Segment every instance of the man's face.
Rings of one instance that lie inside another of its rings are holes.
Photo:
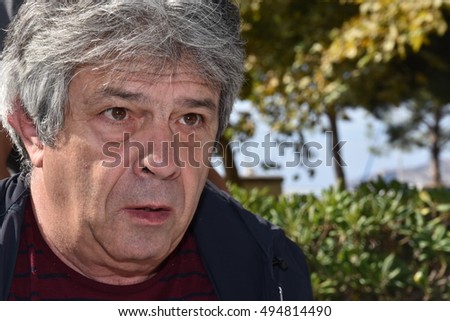
[[[76,262],[80,257],[91,262],[87,264],[109,267],[117,265],[119,271],[123,272],[135,264],[160,262],[172,252],[183,236],[195,212],[208,172],[209,144],[215,139],[218,127],[219,91],[213,89],[195,75],[185,70],[157,77],[143,70],[139,72],[115,71],[114,75],[88,67],[78,70],[70,85],[68,101],[69,111],[62,131],[57,137],[56,147],[44,147],[42,168],[35,168],[36,179],[31,182],[33,197],[39,197],[38,217],[48,241],[72,264],[79,267],[87,262]],[[33,190],[33,182],[39,182],[39,191]],[[44,216],[39,215],[39,206],[45,209]]]

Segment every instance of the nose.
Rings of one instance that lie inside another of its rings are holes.
[[[176,179],[180,174],[180,167],[175,157],[173,139],[173,133],[168,129],[163,129],[158,127],[152,130],[152,134],[147,136],[149,138],[145,144],[146,146],[146,150],[142,158],[140,158],[136,170],[138,175],[149,176],[163,180],[169,180]]]

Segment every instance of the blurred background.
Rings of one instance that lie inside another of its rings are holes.
[[[322,189],[335,186],[341,189],[352,189],[360,183],[380,176],[387,181],[398,180],[418,187],[441,187],[450,185],[450,160],[448,144],[450,136],[450,32],[447,25],[450,21],[449,0],[276,0],[241,0],[240,5],[243,21],[243,34],[247,50],[245,86],[232,118],[232,124],[222,141],[217,170],[227,181],[240,186],[274,186],[274,193],[319,193]],[[259,162],[241,166],[249,152],[259,154]],[[263,144],[266,134],[270,134],[270,158]],[[312,142],[320,144],[321,148],[307,148]],[[249,142],[256,142],[259,147],[246,148]]]
[[[230,193],[252,212],[257,213],[283,228],[287,235],[302,248],[308,260],[315,300],[450,300],[450,103],[450,0],[240,0],[243,23],[243,35],[247,45],[246,82],[217,156],[217,171],[226,179]]]

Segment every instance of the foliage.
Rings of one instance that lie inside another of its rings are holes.
[[[315,299],[320,300],[450,300],[450,294],[450,217],[449,190],[420,190],[395,182],[387,184],[380,180],[363,184],[353,191],[338,191],[332,188],[323,191],[321,195],[284,195],[277,198],[259,190],[246,191],[231,185],[231,193],[251,211],[257,213],[283,228],[289,237],[301,247],[308,260]]]
[[[314,75],[320,63],[320,51],[332,42],[328,34],[358,12],[356,5],[341,4],[337,1],[302,1],[288,0],[280,1],[270,0],[264,1],[254,0],[242,1],[241,11],[244,19],[243,35],[247,42],[247,49],[248,57],[246,63],[247,76],[248,80],[242,94],[244,98],[251,100],[270,123],[275,131],[284,134],[294,133],[301,128],[316,126],[321,123],[319,115],[323,113],[326,105],[332,102],[341,89],[340,85],[336,83],[328,85],[318,79],[314,80]]]
[[[305,128],[321,126],[325,130],[331,130],[338,140],[336,118],[347,119],[346,110],[351,106],[363,106],[380,117],[388,109],[406,100],[417,99],[418,88],[422,88],[428,95],[444,104],[450,100],[449,91],[445,88],[450,70],[450,56],[448,50],[448,31],[450,0],[311,0],[307,1],[289,0],[243,0],[241,9],[244,22],[243,35],[247,41],[248,57],[246,65],[248,78],[247,86],[242,94],[243,98],[251,100],[268,120],[274,131],[284,134],[297,133]],[[345,181],[343,170],[336,166],[336,177]]]
[[[242,96],[255,102],[261,112],[273,122],[274,129],[284,133],[294,131],[301,125],[319,122],[315,115],[322,114],[329,108],[363,105],[372,107],[381,103],[397,103],[410,93],[410,83],[420,78],[421,85],[433,79],[424,73],[424,68],[439,69],[446,65],[449,59],[446,50],[442,54],[438,48],[429,52],[429,45],[447,43],[446,39],[440,39],[448,30],[448,18],[446,14],[450,8],[450,0],[423,0],[419,1],[389,0],[337,0],[323,1],[319,0],[303,1],[290,0],[276,1],[247,0],[242,2],[241,10],[244,21],[243,35],[247,42],[248,56],[246,66],[249,80]],[[406,59],[414,56],[421,56],[422,61]]]

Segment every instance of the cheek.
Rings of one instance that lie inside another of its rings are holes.
[[[79,202],[82,198],[86,206],[93,206],[88,204],[90,199],[100,203],[105,200],[103,195],[107,195],[110,188],[119,175],[118,171],[121,167],[111,168],[104,167],[104,157],[101,150],[97,144],[92,144],[90,140],[76,138],[65,141],[65,145],[60,145],[55,148],[48,148],[45,154],[43,169],[44,170],[48,188],[52,190],[52,194],[57,196],[66,202]]]
[[[196,142],[196,144],[194,148],[190,148],[189,153],[189,159],[194,160],[196,161],[194,162],[190,162],[192,163],[188,164],[197,169],[202,169],[206,167],[210,167],[210,158],[212,154],[214,143],[213,141],[199,141],[201,142]]]
[[[209,167],[211,158],[213,156],[214,152],[217,152],[218,150],[217,146],[215,141],[212,140],[202,144],[202,155],[204,164]]]
[[[120,145],[120,142],[109,141],[89,126],[77,126],[71,129],[69,134],[63,139],[61,141],[59,148],[61,151],[65,160],[72,166],[76,167],[81,171],[92,171],[93,174],[109,168],[105,165],[110,158],[108,158],[108,149],[105,149],[105,145],[107,147],[112,144],[107,142],[114,142],[113,146]],[[87,123],[84,122],[80,125],[87,124]]]
[[[201,194],[208,176],[209,168],[205,166],[199,167],[188,167],[183,169],[183,181],[185,196],[186,207],[191,211],[195,211]]]

